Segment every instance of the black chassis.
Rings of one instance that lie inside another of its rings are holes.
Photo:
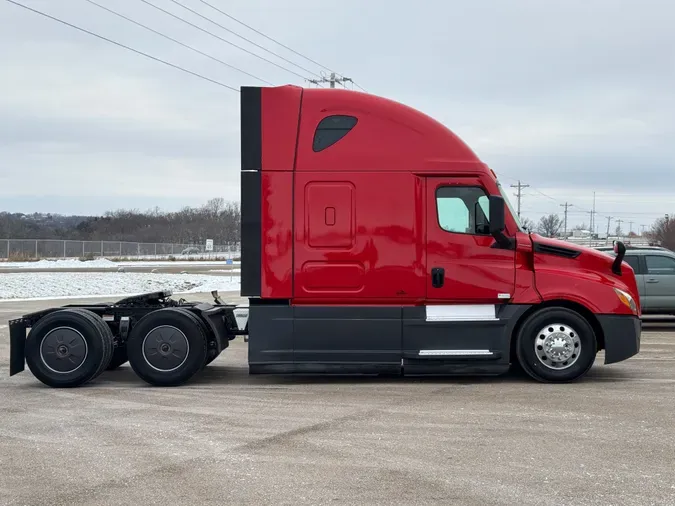
[[[156,310],[171,307],[180,307],[190,310],[204,322],[209,330],[209,356],[215,356],[228,347],[229,341],[240,335],[245,335],[246,332],[238,329],[233,310],[236,306],[222,303],[216,292],[211,293],[214,297],[214,304],[171,299],[171,291],[162,291],[143,294],[122,299],[112,303],[86,304],[74,304],[51,308],[27,314],[20,318],[9,321],[10,339],[10,377],[25,370],[25,359],[26,331],[47,315],[66,308],[78,308],[88,310],[98,315],[108,324],[115,338],[115,345],[119,346],[124,344],[133,326],[144,316]]]

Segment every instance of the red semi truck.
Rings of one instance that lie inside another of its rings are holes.
[[[12,375],[24,369],[25,361],[38,379],[53,387],[80,385],[128,359],[136,374],[153,385],[182,385],[220,353],[237,335],[248,335],[249,373],[307,373],[420,375],[501,374],[516,364],[537,381],[564,382],[583,377],[603,349],[607,365],[638,354],[641,333],[639,298],[633,269],[622,260],[626,249],[619,242],[615,259],[601,252],[524,232],[494,172],[458,137],[431,117],[397,102],[355,91],[284,86],[241,88],[241,181],[242,243],[241,294],[249,299],[247,318],[242,318],[242,308],[222,303],[216,294],[214,304],[173,301],[168,293],[149,294],[108,304],[64,306],[30,314],[10,322]]]

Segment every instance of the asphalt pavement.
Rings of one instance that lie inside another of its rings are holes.
[[[675,505],[675,323],[650,323],[644,333],[640,355],[610,367],[602,365],[602,354],[585,380],[569,385],[544,385],[513,375],[496,378],[430,379],[368,378],[298,378],[247,375],[246,343],[239,339],[187,386],[171,389],[152,388],[136,378],[128,364],[84,387],[64,390],[46,388],[27,372],[8,378],[8,319],[61,301],[0,303],[0,505],[92,505],[317,504],[570,505]],[[236,301],[236,294],[225,294],[226,299]]]

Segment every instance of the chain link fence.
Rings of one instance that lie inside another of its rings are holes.
[[[49,259],[66,258],[112,258],[129,259],[182,257],[213,258],[231,259],[238,258],[240,254],[240,245],[236,243],[213,245],[213,251],[207,251],[204,244],[147,243],[133,242],[105,241],[40,240],[35,239],[0,239],[0,259],[9,260]]]

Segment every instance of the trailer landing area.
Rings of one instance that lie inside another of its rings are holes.
[[[151,388],[135,375],[127,364],[78,389],[49,389],[27,372],[10,378],[7,321],[24,313],[61,305],[60,301],[27,302],[0,304],[0,504],[98,505],[113,504],[459,504],[467,505],[514,504],[672,504],[675,476],[671,463],[675,448],[671,422],[675,417],[675,325],[646,325],[639,355],[619,364],[595,367],[583,381],[568,385],[539,384],[509,375],[501,378],[430,379],[293,378],[272,376],[248,376],[246,342],[234,339],[229,348],[184,388]],[[226,301],[241,302],[230,294],[221,294]],[[190,297],[208,302],[211,295]]]

